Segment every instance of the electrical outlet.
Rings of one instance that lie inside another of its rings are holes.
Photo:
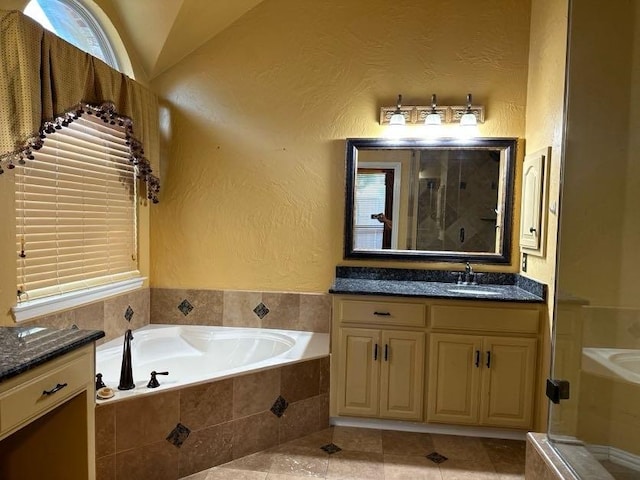
[[[526,272],[527,270],[527,266],[528,254],[526,253],[522,253],[522,259],[521,268],[522,272]]]

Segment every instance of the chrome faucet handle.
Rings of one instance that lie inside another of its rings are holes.
[[[473,268],[470,263],[470,262],[467,261],[465,267],[465,273],[469,274],[473,274],[474,273]]]
[[[151,377],[149,383],[147,384],[147,388],[156,388],[160,386],[160,385],[156,377],[158,375],[168,375],[169,373],[168,371],[164,372],[159,372],[153,371],[150,373]]]

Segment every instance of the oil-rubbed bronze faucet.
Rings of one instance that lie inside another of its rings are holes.
[[[118,387],[119,390],[129,390],[135,388],[135,384],[133,378],[131,352],[131,341],[133,338],[132,332],[129,328],[125,333],[124,337],[123,354],[121,369],[120,380]]]

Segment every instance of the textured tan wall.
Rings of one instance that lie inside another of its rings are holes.
[[[248,289],[294,291],[326,291],[332,281],[335,265],[342,262],[344,199],[344,139],[350,137],[378,137],[384,133],[377,121],[380,106],[394,104],[396,93],[403,93],[407,103],[425,103],[434,91],[443,104],[461,104],[467,91],[487,107],[487,122],[480,127],[482,135],[524,137],[530,3],[499,0],[489,2],[401,0],[392,4],[379,0],[363,3],[356,1],[267,0],[150,84],[171,109],[165,132],[167,140],[162,168],[163,189],[160,206],[152,211],[152,284],[157,287]],[[393,262],[382,265],[427,267],[432,265]]]
[[[549,206],[558,205],[559,201],[561,154],[563,147],[564,95],[567,34],[568,0],[532,0],[526,118],[526,153],[531,154],[549,146],[552,148],[551,158],[546,167]],[[550,368],[551,350],[550,342],[553,316],[558,219],[557,215],[547,211],[545,257],[529,255],[527,272],[523,274],[548,285],[548,309],[540,352],[539,399],[537,405],[537,431],[547,431],[547,408],[548,402],[544,393],[544,383]]]

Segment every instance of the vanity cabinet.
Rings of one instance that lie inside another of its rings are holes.
[[[333,338],[331,414],[335,416],[352,416],[421,422],[523,429],[532,429],[535,406],[540,318],[542,310],[541,305],[511,302],[482,302],[421,298],[346,296],[333,296]]]
[[[62,479],[95,479],[94,386],[94,345],[87,345],[25,372],[0,384],[0,478],[9,480],[33,478]]]
[[[380,330],[360,328],[341,328],[338,356],[342,368],[339,382],[341,394],[338,401],[338,414],[410,420],[422,420],[422,395],[424,372],[424,333],[389,330]]]
[[[532,420],[534,381],[537,339],[437,333],[433,333],[430,340],[429,383],[428,392],[427,421],[434,422],[502,427],[530,428]]]
[[[536,308],[517,307],[512,304],[503,307],[485,306],[444,305],[440,304],[432,307],[430,346],[427,421],[434,422],[516,428],[532,428],[537,350],[540,311]]]
[[[425,307],[420,304],[372,301],[343,300],[336,305],[335,309],[340,320],[338,329],[337,348],[337,414],[418,421],[423,419],[423,398],[425,351],[425,332],[381,327],[392,323],[398,327],[407,326],[425,326]]]

